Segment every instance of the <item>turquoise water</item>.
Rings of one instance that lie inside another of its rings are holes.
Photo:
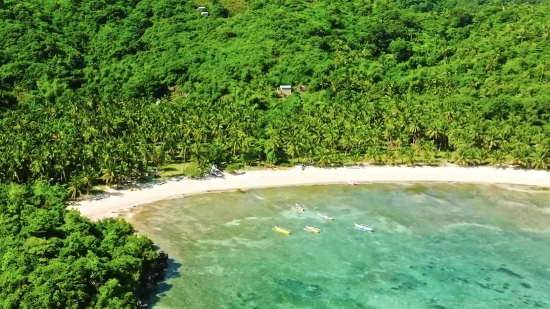
[[[227,193],[206,194],[165,201],[137,208],[130,220],[142,234],[146,234],[173,258],[166,282],[162,284],[153,302],[153,308],[213,308],[285,308],[347,308],[439,308],[550,308],[550,193],[509,190],[488,186],[437,184],[375,184],[355,187],[342,185],[274,188]],[[366,233],[353,229],[353,222],[375,227],[375,233]],[[289,206],[297,202],[305,204],[310,209],[303,213],[293,212]],[[306,224],[322,229],[318,236],[302,230]],[[289,237],[272,230],[275,225],[291,230]],[[331,223],[317,216],[318,211],[335,218]]]

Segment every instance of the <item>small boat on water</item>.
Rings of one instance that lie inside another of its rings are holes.
[[[291,231],[275,226],[274,229],[275,231],[286,235],[290,235],[291,233]]]
[[[358,183],[356,182],[348,181],[348,185],[349,184],[353,186],[358,186]]]
[[[359,230],[369,232],[373,232],[374,230],[374,229],[368,226],[355,223],[353,224],[355,224],[355,228]]]
[[[308,209],[307,208],[305,205],[300,205],[296,203],[295,205],[291,207],[293,210],[297,211],[302,212]]]
[[[303,229],[308,232],[317,234],[320,233],[320,229],[313,227],[307,226]]]
[[[322,217],[324,219],[329,220],[333,220],[333,218],[326,215],[324,215],[320,213],[318,213],[318,216]]]

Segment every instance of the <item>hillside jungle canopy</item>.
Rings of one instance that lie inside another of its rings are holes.
[[[93,223],[82,217],[75,211],[65,210],[66,189],[60,186],[53,186],[43,183],[37,183],[33,185],[0,185],[0,309],[78,309],[83,308],[106,309],[143,309],[147,303],[145,299],[153,290],[154,284],[162,278],[162,272],[165,267],[166,255],[156,253],[151,240],[142,236],[136,236],[134,230],[130,224],[124,221],[109,219]]]
[[[283,163],[295,158],[323,166],[342,161],[342,156],[388,164],[421,162],[431,163],[444,152],[448,159],[462,165],[483,164],[514,164],[531,168],[548,169],[550,138],[550,7],[547,1],[421,0],[361,0],[351,1],[249,0],[202,1],[162,0],[1,0],[0,5],[0,180],[9,181],[47,180],[53,183],[69,183],[75,192],[100,180],[112,184],[143,175],[149,167],[182,160],[201,163]],[[306,87],[283,100],[275,89],[282,84]],[[211,17],[202,17],[196,7],[205,4]]]

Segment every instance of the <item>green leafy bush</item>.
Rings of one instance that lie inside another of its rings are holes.
[[[0,258],[2,264],[0,272],[0,308],[39,308],[43,309],[74,308],[114,309],[125,308],[138,309],[142,298],[153,291],[155,283],[162,279],[167,256],[156,252],[152,240],[143,236],[137,236],[132,226],[124,220],[109,219],[93,222],[83,217],[76,210],[67,210],[65,203],[67,196],[66,190],[60,186],[51,187],[40,182],[32,186],[0,184]]]
[[[195,162],[191,162],[185,169],[183,172],[184,174],[185,175],[192,178],[198,178],[203,176],[204,175],[204,171],[200,166],[199,164]]]
[[[235,174],[236,172],[244,167],[243,164],[237,163],[232,163],[234,164],[229,164],[226,168],[226,170],[228,173]]]

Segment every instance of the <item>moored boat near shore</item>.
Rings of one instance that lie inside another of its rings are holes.
[[[292,209],[296,211],[303,212],[308,209],[307,208],[305,205],[300,205],[297,203],[291,207]]]
[[[275,226],[274,229],[275,231],[286,235],[290,235],[291,233],[291,231]]]
[[[353,224],[355,224],[355,228],[362,231],[373,232],[374,230],[373,228],[368,226],[355,223]]]
[[[308,232],[317,234],[320,233],[320,229],[313,227],[307,226],[303,229]]]
[[[318,216],[322,217],[324,219],[329,220],[333,220],[333,218],[326,215],[324,215],[320,213],[318,213]]]

